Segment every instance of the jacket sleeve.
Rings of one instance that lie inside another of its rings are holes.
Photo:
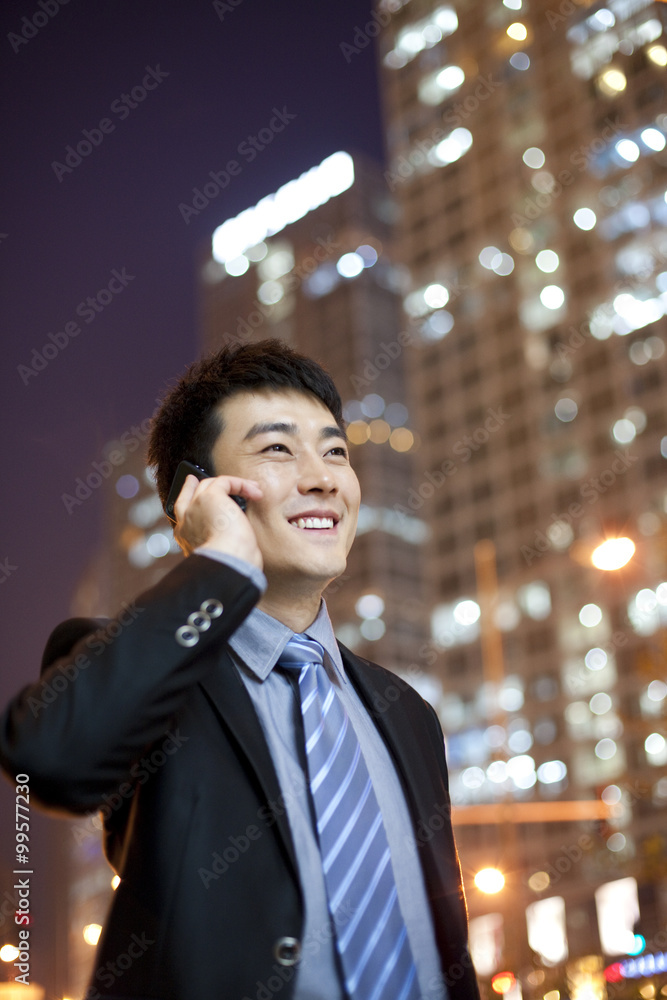
[[[130,767],[146,747],[164,733],[192,686],[204,677],[216,661],[215,652],[230,637],[258,600],[261,592],[246,576],[215,560],[193,554],[101,628],[95,619],[72,619],[55,629],[47,644],[40,680],[20,691],[0,717],[0,764],[9,775],[28,774],[32,794],[46,807],[84,813],[100,808],[102,796],[126,779]],[[197,626],[179,633],[190,617],[200,615],[202,607],[212,613],[195,619]]]

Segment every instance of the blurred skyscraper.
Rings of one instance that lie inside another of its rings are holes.
[[[405,356],[412,337],[402,328],[401,295],[406,274],[395,262],[391,224],[396,210],[378,167],[340,151],[217,229],[200,263],[200,295],[204,353],[226,344],[277,337],[326,365],[342,396],[352,449],[352,461],[361,483],[362,503],[357,534],[345,574],[331,586],[325,595],[338,637],[358,652],[399,672],[407,668],[425,637],[424,599],[419,555],[426,528],[420,518],[395,511],[414,477],[412,416],[406,403]]]
[[[407,354],[420,443],[419,472],[398,509],[422,515],[432,531],[426,555],[433,642],[422,649],[424,670],[435,670],[445,689],[438,707],[448,736],[453,798],[461,821],[458,837],[469,894],[477,968],[484,978],[510,968],[532,996],[566,988],[572,996],[601,995],[600,964],[641,950],[640,932],[650,954],[667,952],[667,847],[663,829],[667,798],[667,642],[667,365],[666,42],[667,5],[636,0],[537,2],[533,0],[471,0],[456,2],[381,0],[376,9],[389,157],[386,181],[399,206],[396,253],[410,273],[404,304],[419,346]],[[605,538],[628,536],[637,550],[622,570],[595,569],[591,553]],[[491,864],[506,872],[506,889],[486,897],[471,884],[474,872]],[[667,981],[664,971],[643,986],[652,997]],[[575,800],[589,820],[573,822],[574,807],[555,804]],[[640,978],[665,963],[638,965]]]

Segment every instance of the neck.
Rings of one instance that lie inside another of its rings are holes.
[[[304,632],[314,621],[319,611],[323,588],[300,593],[287,593],[272,588],[270,584],[256,607],[282,623],[296,633]]]

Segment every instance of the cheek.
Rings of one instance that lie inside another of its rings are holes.
[[[356,477],[349,483],[347,493],[350,503],[350,509],[358,511],[361,499],[361,493],[359,481]]]
[[[285,490],[288,477],[286,468],[282,467],[279,462],[272,464],[267,464],[255,470],[251,475],[260,485],[266,495],[273,494],[277,496],[282,494]]]
[[[280,516],[280,511],[276,514],[277,508],[281,508],[289,493],[289,489],[278,468],[270,468],[255,472],[251,477],[259,484],[263,492],[262,500],[252,502],[252,506],[256,511],[262,521],[267,522],[271,515]]]

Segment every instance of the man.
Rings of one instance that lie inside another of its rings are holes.
[[[344,571],[355,530],[361,494],[349,461],[340,398],[329,376],[315,363],[275,340],[222,351],[193,365],[167,396],[155,421],[149,451],[163,505],[180,460],[189,460],[213,474],[204,480],[188,476],[175,505],[175,534],[187,558],[135,602],[134,614],[107,624],[77,618],[58,627],[48,642],[42,681],[22,691],[6,711],[0,731],[0,760],[10,774],[28,773],[32,794],[48,807],[84,813],[103,808],[108,859],[121,879],[101,941],[88,997],[176,1000],[302,1000],[477,999],[478,993],[466,945],[466,914],[458,862],[451,829],[443,739],[435,713],[406,683],[336,643],[321,594]],[[245,513],[231,496],[245,498]]]

